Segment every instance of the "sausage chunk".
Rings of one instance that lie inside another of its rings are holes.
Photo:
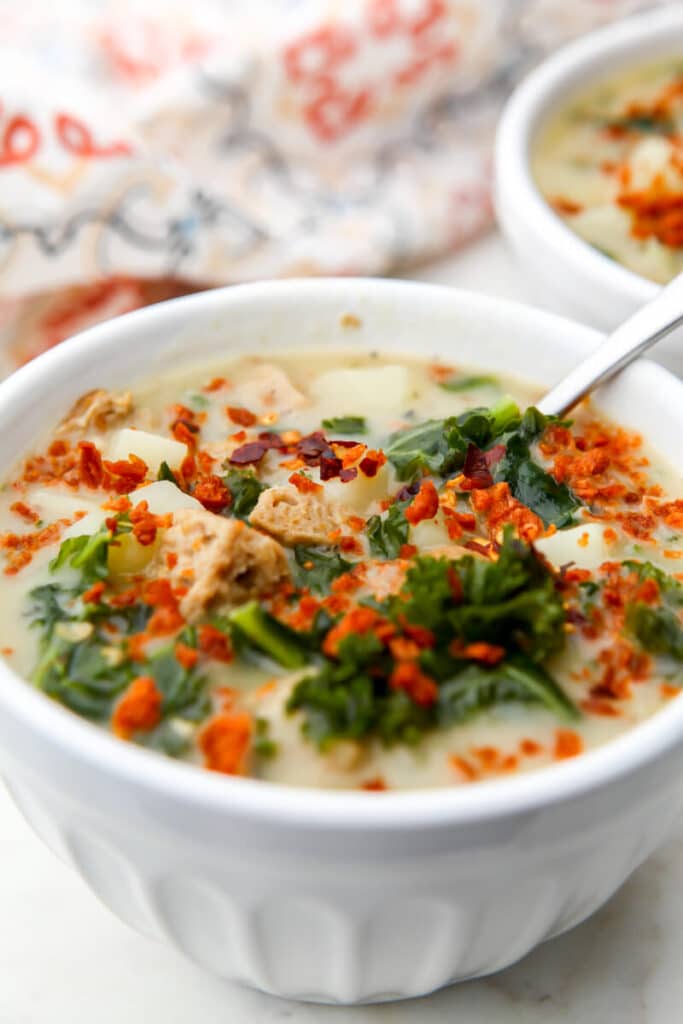
[[[188,588],[180,603],[180,611],[188,622],[195,622],[208,611],[237,606],[250,599],[268,596],[291,577],[284,549],[274,540],[249,527],[240,520],[228,519],[203,510],[180,509],[173,513],[173,525],[164,532],[156,562],[156,572],[166,575],[174,586]]]
[[[129,392],[114,393],[101,389],[94,389],[84,394],[76,401],[59,426],[58,433],[69,433],[77,431],[85,431],[92,426],[102,431],[127,418],[133,408],[132,396]]]
[[[252,524],[274,537],[282,543],[290,546],[298,544],[330,544],[330,534],[341,527],[343,521],[339,511],[321,495],[302,493],[292,486],[273,486],[262,492],[249,518]]]

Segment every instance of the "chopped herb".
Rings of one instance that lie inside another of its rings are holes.
[[[649,652],[658,655],[666,655],[683,662],[683,626],[680,616],[679,609],[683,608],[683,584],[650,562],[627,561],[623,563],[624,568],[637,574],[640,580],[653,579],[658,585],[661,601],[659,605],[653,606],[641,601],[636,602],[627,607],[626,626],[636,637],[643,648]]]
[[[157,475],[157,481],[168,481],[177,485],[177,478],[166,461],[161,461]]]
[[[206,396],[199,393],[193,393],[188,396],[188,403],[194,408],[200,410],[204,410],[208,408],[210,403]]]
[[[228,617],[233,637],[237,647],[248,648],[266,656],[284,668],[293,669],[302,667],[308,662],[308,656],[302,646],[300,637],[273,617],[255,601],[251,601],[232,611]]]
[[[62,542],[58,554],[50,563],[49,570],[54,573],[63,568],[68,567],[79,571],[81,575],[81,582],[84,586],[102,579],[106,579],[108,575],[107,562],[108,549],[112,539],[112,533],[104,523],[94,534],[72,537]]]
[[[374,556],[389,559],[398,558],[401,547],[408,542],[410,526],[403,512],[408,502],[394,502],[383,516],[374,515],[367,520],[366,529],[371,552]]]
[[[363,435],[367,434],[367,427],[366,418],[359,416],[343,416],[322,420],[322,426],[326,429],[340,434]]]
[[[297,568],[296,573],[296,582],[301,587],[306,587],[317,593],[323,593],[328,592],[331,584],[334,579],[346,572],[352,567],[352,563],[344,559],[334,547],[297,545],[294,549],[294,555]]]
[[[262,484],[250,469],[242,470],[231,468],[222,479],[232,496],[232,503],[226,510],[227,514],[242,519],[247,519],[257,503],[260,494],[267,489],[267,485]]]
[[[581,504],[566,485],[558,482],[531,458],[531,445],[543,432],[549,424],[558,422],[557,418],[546,416],[533,407],[526,410],[518,428],[504,440],[506,452],[494,468],[495,482],[505,481],[515,497],[539,516],[546,526],[552,524],[559,528],[569,526],[573,520],[573,513]]]
[[[443,389],[450,392],[460,392],[489,387],[494,388],[500,388],[499,380],[495,376],[485,375],[474,376],[454,377],[445,381],[439,382],[439,386]]]
[[[271,758],[277,755],[278,751],[278,744],[270,738],[268,734],[269,726],[268,720],[258,717],[255,722],[255,735],[253,745],[254,752],[259,756],[265,758]]]

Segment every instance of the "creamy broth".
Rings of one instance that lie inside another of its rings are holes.
[[[558,114],[544,130],[533,153],[532,170],[541,191],[569,227],[601,252],[637,273],[663,284],[683,270],[683,62],[677,58],[611,78],[578,98]]]
[[[638,438],[582,408],[570,428],[521,413],[539,396],[533,385],[486,371],[386,356],[302,351],[262,358],[243,356],[170,374],[125,394],[89,393],[54,432],[10,474],[0,496],[4,572],[0,584],[3,653],[13,667],[52,697],[125,740],[219,771],[305,786],[386,789],[454,785],[538,768],[604,743],[659,710],[683,683],[683,589],[675,578],[683,569],[683,502],[676,500],[678,475]]]

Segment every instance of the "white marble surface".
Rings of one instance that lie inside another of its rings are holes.
[[[683,1019],[683,976],[679,955],[683,942],[683,824],[669,844],[640,869],[604,910],[584,925],[536,950],[518,965],[490,979],[468,983],[421,1000],[378,1007],[345,1008],[310,1006],[285,1002],[222,983],[196,969],[169,950],[133,933],[100,906],[77,878],[34,838],[5,793],[0,794],[0,1024],[227,1024],[264,1024],[286,1021],[296,1024],[487,1024],[676,1024]],[[529,301],[535,299],[500,240],[490,236],[459,257],[411,276],[461,286]]]

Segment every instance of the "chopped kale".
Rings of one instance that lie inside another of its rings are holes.
[[[251,601],[231,611],[228,617],[233,641],[236,648],[242,652],[250,650],[266,657],[285,668],[292,669],[306,666],[309,657],[298,634],[284,625],[271,615],[256,601]]]
[[[254,508],[261,493],[267,489],[267,485],[262,484],[251,470],[247,469],[242,470],[231,468],[222,479],[232,496],[232,503],[226,510],[227,514],[246,520]]]
[[[359,416],[341,416],[322,420],[322,426],[326,429],[340,434],[359,435],[365,435],[367,432],[367,427],[366,418]]]
[[[161,461],[157,475],[157,481],[168,481],[177,485],[178,482],[176,477],[166,461]]]
[[[398,558],[402,546],[408,543],[408,539],[410,527],[404,513],[407,502],[394,502],[384,515],[374,515],[369,518],[366,525],[366,530],[370,546],[371,553],[376,557],[391,559]]]
[[[553,417],[547,417],[532,407],[526,411],[518,428],[502,440],[506,451],[494,467],[494,478],[496,482],[506,482],[515,497],[539,516],[546,526],[552,524],[559,528],[567,527],[572,523],[573,515],[580,503],[566,485],[557,481],[532,459],[531,445],[543,432],[550,423],[559,422]]]
[[[112,533],[104,523],[93,535],[87,535],[72,537],[62,542],[58,554],[50,563],[50,571],[54,573],[63,568],[68,567],[79,571],[83,587],[102,579],[106,579],[108,575],[107,562],[108,549],[112,539]]]
[[[462,376],[460,377],[456,376],[448,380],[440,382],[439,386],[443,389],[450,392],[460,392],[478,389],[487,387],[498,388],[500,383],[495,376],[487,375]]]
[[[683,627],[679,616],[671,609],[665,606],[652,607],[642,602],[636,602],[629,607],[626,620],[627,627],[632,631],[644,649],[653,654],[668,656],[683,662]]]
[[[329,591],[332,581],[347,571],[352,567],[352,563],[343,558],[334,547],[298,545],[294,549],[294,554],[296,565],[296,582],[298,586],[307,588],[316,593],[325,593]]]

